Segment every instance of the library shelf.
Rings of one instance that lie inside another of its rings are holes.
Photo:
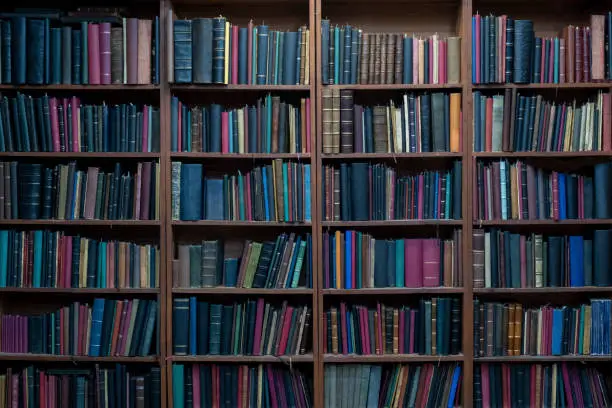
[[[243,161],[262,160],[272,160],[276,159],[291,160],[310,160],[312,154],[308,153],[244,153],[240,154],[236,153],[220,153],[198,152],[171,152],[171,158],[179,160],[184,159],[220,160],[226,161],[239,160]]]
[[[37,226],[90,226],[114,228],[117,227],[159,227],[161,224],[159,220],[87,220],[81,219],[69,220],[47,219],[36,219],[32,220],[24,219],[4,219],[0,221],[0,227]]]
[[[219,227],[262,227],[277,228],[281,227],[288,228],[311,228],[312,224],[309,222],[300,223],[294,222],[261,221],[245,221],[223,220],[210,220],[188,221],[176,221],[177,220],[171,222],[173,227]]]
[[[513,226],[563,226],[567,227],[572,226],[578,226],[591,225],[595,226],[602,225],[612,225],[612,219],[566,219],[562,220],[542,219],[527,219],[523,220],[475,220],[473,224],[476,227],[489,227],[496,226],[494,227]]]
[[[314,361],[313,356],[314,355],[310,354],[298,355],[284,355],[280,356],[270,355],[263,355],[259,356],[253,355],[207,355],[171,356],[170,359],[172,362],[183,363],[239,363],[243,364],[254,363],[282,363],[286,364],[299,363],[310,363]]]
[[[33,294],[56,295],[89,295],[93,296],[116,295],[143,296],[152,295],[156,295],[160,293],[160,288],[94,288],[52,288],[8,287],[2,287],[0,290],[0,294],[4,295],[9,294]]]
[[[338,89],[343,89],[361,91],[383,91],[396,90],[401,91],[420,90],[424,91],[431,90],[455,90],[459,91],[463,88],[461,84],[339,84],[335,85],[323,85],[323,88]]]
[[[612,86],[612,82],[586,82],[582,83],[540,83],[518,84],[513,83],[495,84],[472,84],[472,90],[503,89],[519,89],[517,90],[526,89],[538,90],[547,89],[569,90],[592,89],[608,89]]]
[[[597,287],[590,286],[586,287],[553,287],[531,288],[473,288],[473,294],[482,296],[491,295],[544,295],[548,294],[555,295],[589,293],[605,293],[607,294],[612,293],[612,287]]]
[[[210,287],[208,288],[173,288],[172,293],[176,295],[228,295],[261,296],[266,296],[270,295],[279,296],[304,295],[313,295],[313,289],[303,288],[290,289],[280,288],[245,288],[223,287]]]
[[[322,154],[320,158],[324,161],[355,160],[425,160],[460,159],[463,157],[463,153],[453,152],[422,152],[418,153],[351,153],[329,154]]]
[[[549,356],[519,355],[521,356],[504,356],[482,357],[474,357],[474,362],[477,363],[544,363],[567,362],[612,362],[612,355],[573,355]]]
[[[431,226],[435,227],[446,226],[462,226],[462,220],[412,220],[406,219],[404,220],[379,220],[357,221],[322,221],[321,226],[328,228],[352,228],[361,227],[365,228],[370,227],[382,227],[386,228],[393,227],[418,227]]]
[[[585,158],[612,157],[612,151],[588,151],[566,152],[551,152],[529,151],[524,152],[477,152],[473,153],[473,157],[480,159],[512,158],[521,159],[526,158],[549,159],[556,159]]]
[[[351,289],[322,289],[321,293],[325,296],[355,296],[378,295],[403,295],[414,294],[416,295],[421,294],[425,295],[430,294],[463,294],[463,288],[457,287],[434,287],[412,288],[404,288],[391,287],[387,288],[373,288]]]
[[[131,92],[138,91],[156,91],[160,90],[160,86],[156,84],[144,84],[136,85],[120,84],[98,85],[81,85],[65,84],[43,85],[18,85],[0,84],[0,91],[5,90],[28,91],[32,90],[53,92],[64,91],[86,92],[103,91],[120,91],[124,92],[127,91]]]
[[[464,360],[464,356],[462,354],[456,355],[444,355],[446,356],[433,355],[401,354],[362,355],[356,355],[350,354],[346,355],[338,354],[324,354],[323,359],[324,363],[335,363],[339,364],[350,363],[362,363],[366,364],[377,363],[430,363],[453,362],[460,362]]]
[[[238,91],[243,92],[285,92],[289,91],[298,92],[309,92],[312,86],[308,85],[235,85],[227,84],[229,85],[217,84],[170,84],[170,91],[205,92],[234,92]]]
[[[158,363],[160,359],[156,356],[148,356],[144,357],[140,356],[111,356],[97,357],[73,355],[56,355],[40,354],[18,353],[0,353],[0,361],[17,361],[47,363],[67,362],[80,363],[114,363],[127,364],[132,363],[136,364],[151,363]]]
[[[66,160],[81,159],[93,159],[116,160],[147,159],[160,159],[160,153],[152,152],[0,152],[0,159],[23,158],[56,159]]]

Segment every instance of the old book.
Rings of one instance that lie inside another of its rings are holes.
[[[340,91],[340,124],[341,140],[340,153],[353,153],[353,98],[354,90],[344,90],[344,89]]]
[[[123,29],[120,27],[112,27],[111,30],[111,65],[110,69],[111,75],[111,83],[116,84],[123,84],[123,67],[124,63],[123,58]]]
[[[591,15],[590,27],[591,43],[590,79],[594,81],[600,81],[605,79],[605,58],[606,54],[605,45],[605,35],[606,17],[603,15]]]
[[[140,84],[151,84],[151,69],[150,64],[152,27],[152,20],[144,19],[138,19],[138,48],[137,83]]]
[[[139,20],[135,18],[128,18],[127,23],[126,37],[126,44],[125,42],[126,49],[127,79],[127,84],[138,84],[139,75],[139,60],[140,56],[139,51],[139,35],[140,27]],[[191,28],[190,23],[188,28]]]
[[[460,132],[461,126],[461,93],[451,93],[450,96],[450,152],[460,152],[461,148],[460,144],[461,138]]]
[[[359,75],[359,84],[367,84],[368,82],[369,65],[370,49],[370,44],[369,40],[371,36],[365,32],[362,37],[360,52],[360,56]]]
[[[340,139],[341,135],[340,118],[340,89],[332,89],[332,153],[340,153]]]
[[[447,66],[446,70],[447,74],[447,82],[450,84],[456,84],[460,83],[461,79],[461,37],[447,37],[447,56],[446,60]]]
[[[393,84],[395,75],[395,40],[395,34],[386,34],[386,45],[385,43],[386,51],[386,67],[385,84]]]

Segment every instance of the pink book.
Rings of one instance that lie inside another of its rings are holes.
[[[482,371],[481,376],[482,392],[483,404],[483,408],[490,408],[489,382],[489,368],[488,364],[481,364]]]
[[[100,25],[91,23],[88,26],[88,64],[89,84],[94,85],[98,85],[101,83],[100,76],[100,47],[99,49],[100,41]]]
[[[418,177],[418,206],[417,204],[418,214],[417,219],[423,219],[423,204],[424,196],[423,198],[424,182],[424,177],[421,173]]]
[[[384,354],[384,344],[382,336],[382,330],[378,330],[375,335],[378,337],[378,342],[380,346],[380,353],[378,354]],[[377,302],[378,323],[378,327],[381,328],[383,327],[381,304]]]
[[[65,262],[65,266],[63,274],[63,278],[64,282],[61,285],[61,287],[66,288],[70,288],[70,282],[72,274],[72,262]],[[69,259],[72,255],[72,243],[73,239],[79,239],[76,237],[65,237],[64,241],[65,255],[65,259]]]
[[[545,64],[546,58],[546,43],[550,40],[546,39],[542,39],[542,46],[540,58],[540,68],[541,66],[540,75],[540,83],[544,83],[545,82],[546,74]]]
[[[246,177],[246,205],[248,210],[246,212],[246,218],[248,221],[252,221],[252,211],[251,194],[250,177]]]
[[[416,152],[422,152],[421,137],[422,131],[421,133],[420,121],[421,111],[420,107],[420,103],[421,99],[420,98],[416,98],[415,126],[416,136],[417,134],[416,141]]]
[[[311,107],[310,98],[306,98],[306,141],[305,152],[310,154],[311,150]],[[302,151],[304,152],[304,147],[302,147]],[[604,94],[608,96],[610,95],[608,94]],[[610,112],[609,108],[607,112]]]
[[[612,150],[612,137],[611,124],[612,106],[611,97],[609,93],[603,93],[603,121],[602,144],[603,150],[608,151]]]
[[[193,407],[200,407],[201,403],[200,388],[200,369],[199,365],[195,364],[192,367],[192,377],[194,386],[193,387]],[[240,396],[240,392],[238,395]]]
[[[71,100],[70,106],[72,113],[72,127],[73,131],[72,150],[74,152],[80,152],[80,134],[78,131],[79,114],[80,104],[80,100],[74,95]]]
[[[231,62],[232,66],[231,71],[231,84],[238,84],[238,52],[239,44],[238,46],[239,28],[237,25],[232,25],[231,30],[232,39],[231,43]]]
[[[408,349],[409,354],[414,354],[415,350],[414,349],[415,342],[414,341],[414,336],[415,330],[414,330],[416,318],[416,310],[411,310],[410,313],[410,327],[412,328],[410,332],[409,347],[409,351]]]
[[[574,408],[571,383],[570,377],[566,363],[562,363],[560,369],[561,373],[558,372],[557,375],[562,375],[563,379],[566,402],[568,408]]]
[[[435,287],[439,286],[440,255],[440,249],[439,245],[440,241],[437,239],[422,239],[423,267],[423,287]]]
[[[51,395],[47,395],[47,391],[46,387],[47,383],[44,372],[40,370],[39,375],[39,390],[40,396],[46,396],[48,400],[50,396]],[[46,408],[49,403],[49,401],[46,402],[42,400],[45,398],[41,398],[41,404],[37,407],[31,407],[34,408]]]
[[[413,64],[413,84],[418,84],[419,82],[419,63],[418,65],[419,57],[419,52],[418,47],[419,41],[418,39],[413,37],[412,39],[413,43],[413,56],[412,60]]]
[[[527,287],[526,276],[526,239],[524,235],[520,235],[520,268],[521,284],[521,288],[525,288]]]
[[[287,306],[283,319],[281,336],[279,346],[279,354],[284,355],[282,354],[287,354],[287,347],[289,331],[290,329],[292,316],[294,312],[294,307],[290,306]]]
[[[142,124],[142,152],[148,152],[149,150],[148,146],[149,138],[148,140],[149,122],[149,107],[148,105],[144,105],[142,119],[143,119]]]
[[[423,287],[423,265],[422,258],[423,260],[422,239],[407,239],[404,241],[405,247],[405,283],[406,287],[410,288]]]
[[[106,85],[111,83],[111,24],[107,22],[101,23],[99,28],[100,32],[99,34],[100,38],[99,48],[100,52],[100,77],[101,83]]]
[[[261,346],[262,328],[263,322],[264,304],[264,300],[260,297],[257,302],[255,329],[254,341],[253,348],[253,355],[261,355]]]
[[[404,309],[403,309],[399,311],[399,340],[398,338],[399,344],[399,350],[398,350],[400,354],[405,354],[404,342],[405,334],[405,325],[406,313]]]
[[[558,221],[559,217],[559,200],[558,181],[558,177],[557,172],[553,171],[551,177],[552,181],[553,203],[553,219]]]
[[[272,408],[278,408],[276,390],[274,385],[277,381],[274,377],[272,370],[270,366],[266,367],[266,372],[268,379],[269,389],[271,396],[270,400],[271,402]]]
[[[229,127],[228,120],[229,115],[228,112],[222,112],[221,116],[222,122],[221,120],[222,146],[222,153],[229,153],[229,138],[228,131]]]
[[[68,124],[68,109],[69,103],[67,98],[63,98],[62,101],[63,108],[64,124]],[[64,144],[66,151],[70,151],[70,145],[71,141],[68,139],[69,135],[67,131],[65,131],[64,134]]]
[[[247,44],[248,50],[247,49],[248,54],[247,63],[247,80],[248,84],[253,84],[254,80],[252,77],[252,64],[253,64],[252,60],[253,38],[253,30],[254,26],[252,21],[249,21],[248,26]]]
[[[479,62],[481,57],[480,56],[481,51],[480,48],[480,30],[481,16],[477,14],[475,17],[475,22],[476,28],[475,32],[476,38],[476,51],[475,49],[476,57],[476,61]],[[481,82],[480,64],[476,62],[476,82],[479,83]]]

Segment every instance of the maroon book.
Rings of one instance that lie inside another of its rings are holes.
[[[97,24],[88,24],[88,56],[89,84],[95,85],[99,85],[101,83],[100,78],[100,33],[99,28],[101,27]]]
[[[126,54],[127,61],[127,84],[138,84],[138,19],[134,18],[127,18],[127,56]]]
[[[111,84],[111,23],[101,23],[99,30],[100,30],[99,37],[99,48],[101,61],[100,62],[100,69],[101,83],[106,85],[107,84]]]

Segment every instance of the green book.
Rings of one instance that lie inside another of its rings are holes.
[[[184,393],[184,366],[180,364],[174,364],[172,367],[172,373],[173,375],[172,380],[172,384],[173,404],[174,408],[185,408]]]

